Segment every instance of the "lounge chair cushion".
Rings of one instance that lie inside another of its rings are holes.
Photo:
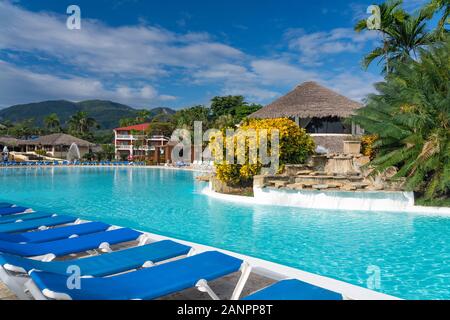
[[[100,222],[88,222],[90,223],[85,223],[50,229],[42,231],[34,232],[29,232],[17,234],[0,233],[0,240],[18,243],[39,243],[53,241],[68,238],[75,235],[79,236],[99,232],[106,231],[111,225]]]
[[[99,277],[115,274],[141,267],[145,262],[150,261],[155,263],[187,254],[191,248],[187,246],[168,240],[165,240],[141,246],[113,252],[111,253],[94,256],[76,260],[44,262],[7,254],[0,254],[0,266],[7,264],[21,268],[28,272],[34,269],[49,272],[56,274],[66,275],[68,267],[74,265],[78,266],[83,276],[87,275]]]
[[[45,226],[49,227],[61,225],[70,223],[75,221],[78,219],[75,217],[67,216],[63,215],[59,216],[45,218],[13,223],[4,224],[0,224],[0,232],[8,233],[19,232],[24,232],[30,230],[38,229],[40,227]]]
[[[30,275],[39,289],[46,293],[50,292],[63,293],[75,300],[119,300],[142,299],[153,299],[193,287],[202,279],[209,281],[239,271],[243,261],[216,251],[210,251],[182,259],[148,268],[107,278],[80,278],[80,289],[68,289],[67,284],[68,276],[31,270]]]
[[[17,214],[5,216],[0,216],[0,224],[11,223],[13,223],[19,221],[23,221],[43,218],[50,217],[54,214],[50,213],[44,212],[34,212],[32,213],[27,213]]]
[[[91,234],[78,237],[42,243],[31,243],[23,244],[0,241],[0,252],[3,252],[26,257],[45,255],[50,253],[58,256],[62,256],[74,253],[82,252],[98,248],[102,243],[106,242],[110,244],[116,244],[136,240],[142,233],[126,228]]]
[[[273,285],[259,291],[242,299],[243,300],[341,300],[343,299],[341,294],[325,289],[318,287],[296,279],[291,279],[278,282]]]
[[[21,213],[26,211],[30,209],[30,208],[19,206],[14,207],[0,208],[0,216],[2,216],[14,214]]]

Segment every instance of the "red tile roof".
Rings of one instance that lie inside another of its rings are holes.
[[[124,127],[113,129],[116,131],[129,131],[133,130],[140,131],[145,131],[150,125],[150,123],[142,123],[144,124],[140,124],[126,127]]]

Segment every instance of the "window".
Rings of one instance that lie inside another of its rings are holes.
[[[324,118],[313,118],[306,127],[306,131],[309,133],[322,134],[351,134],[352,130],[351,129],[351,125],[347,125],[343,123],[341,118],[335,117],[328,117]]]

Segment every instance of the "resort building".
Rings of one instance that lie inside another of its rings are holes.
[[[48,156],[62,159],[66,158],[68,152],[72,144],[76,144],[79,150],[81,157],[87,153],[89,153],[95,145],[89,142],[64,133],[57,133],[26,140],[9,137],[0,137],[0,147],[2,148],[6,146],[10,151],[14,151],[22,153],[31,153],[42,150],[46,151]]]
[[[150,122],[141,124],[118,128],[114,129],[114,135],[115,133],[114,141],[116,158],[119,159],[134,159],[132,158],[147,156],[155,152],[157,146],[158,147],[163,146],[169,142],[169,138],[162,135],[156,135],[148,136],[147,132],[150,126]]]
[[[314,82],[305,82],[297,87],[292,91],[263,108],[249,116],[251,118],[259,118],[263,119],[272,118],[290,118],[307,131],[314,139],[317,145],[323,147],[330,152],[343,152],[343,142],[352,136],[361,134],[362,130],[356,125],[347,123],[345,119],[352,115],[355,110],[361,108],[362,104],[352,100]]]

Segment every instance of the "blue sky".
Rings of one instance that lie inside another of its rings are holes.
[[[367,16],[366,9],[373,1],[242,0],[238,1],[176,0],[155,1],[141,0],[70,0],[52,0],[26,1],[0,0],[0,107],[43,100],[64,99],[76,101],[91,99],[107,99],[138,107],[151,108],[161,106],[177,108],[206,103],[215,95],[242,94],[251,102],[268,103],[305,81],[314,80],[358,101],[373,90],[373,83],[381,80],[377,65],[364,72],[360,64],[363,55],[376,45],[378,38],[376,32],[355,33],[352,28],[357,19]],[[82,30],[67,30],[65,23],[67,18],[66,9],[72,3],[81,7]],[[405,0],[407,10],[415,10],[427,0]]]

